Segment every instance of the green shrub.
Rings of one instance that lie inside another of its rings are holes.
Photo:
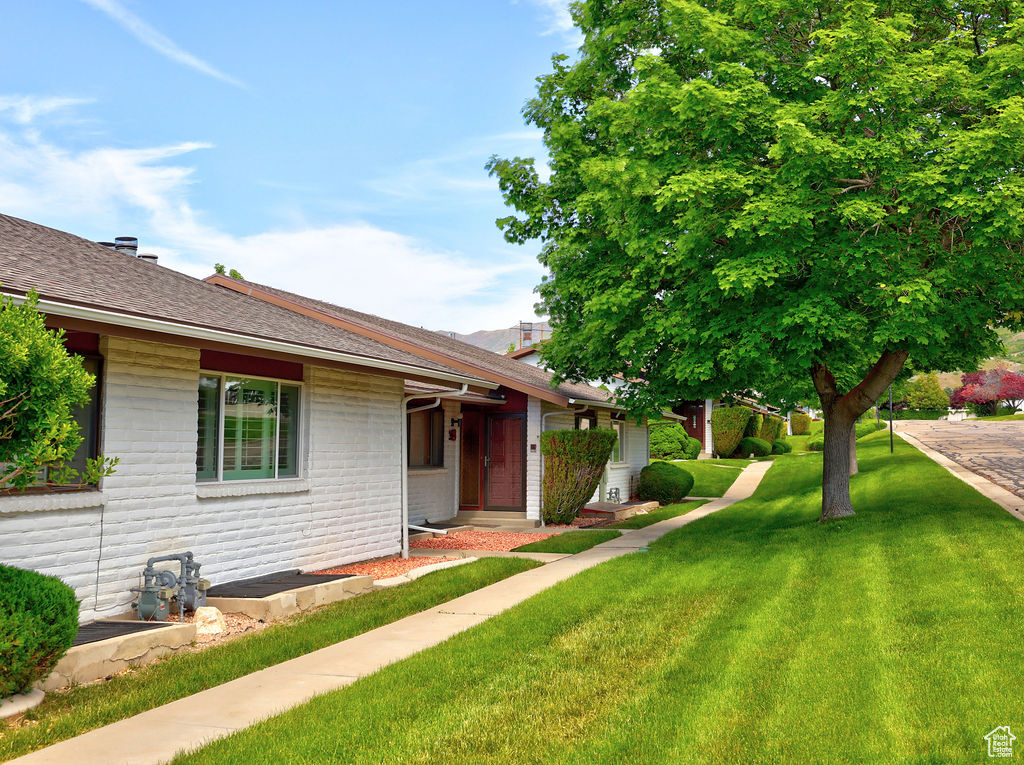
[[[888,427],[885,423],[873,421],[858,423],[855,426],[857,440],[858,439]]]
[[[637,496],[644,501],[656,501],[663,505],[678,503],[686,497],[693,487],[694,483],[694,477],[684,469],[671,463],[657,462],[646,466],[641,472],[637,487]]]
[[[711,417],[713,443],[715,454],[727,457],[734,452],[744,434],[747,424],[751,419],[752,410],[744,406],[728,406],[713,409]]]
[[[765,415],[761,427],[756,437],[771,444],[779,437],[784,421],[782,418],[774,415]]]
[[[543,496],[543,511],[545,523],[569,523],[592,496],[600,481],[601,476],[610,457],[617,437],[613,429],[590,429],[586,430],[562,430],[541,432],[541,452],[544,457]]]
[[[743,433],[744,437],[757,437],[764,423],[764,416],[760,413],[753,413],[748,420]]]
[[[799,412],[793,412],[790,416],[791,427],[793,435],[807,435],[810,431],[811,417],[805,413]]]
[[[791,452],[793,447],[790,443],[783,438],[778,438],[772,445],[772,454],[787,454]]]
[[[682,459],[685,453],[684,442],[687,435],[684,427],[677,423],[668,423],[650,427],[650,453],[652,458],[669,460]]]
[[[893,412],[893,420],[937,420],[948,415],[948,409],[927,410],[909,409]],[[888,419],[888,413],[885,413],[885,419]]]
[[[702,449],[702,445],[700,440],[689,436],[687,436],[685,446],[685,454],[684,459],[691,460],[697,459]]]
[[[78,605],[73,590],[57,578],[0,564],[0,698],[27,691],[36,681],[44,679],[71,645],[78,632]]]
[[[809,451],[823,451],[824,443],[824,433],[822,431],[811,436],[806,443],[805,448]]]
[[[772,453],[772,445],[765,440],[755,437],[744,437],[739,444],[736,453],[740,456],[745,457],[751,454],[756,457],[765,457]]]

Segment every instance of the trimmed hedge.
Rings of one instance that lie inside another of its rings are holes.
[[[806,435],[810,433],[811,417],[805,413],[799,412],[794,412],[790,414],[790,419],[793,435]]]
[[[570,523],[596,490],[617,438],[616,432],[611,429],[589,429],[585,430],[557,430],[541,432],[541,452],[545,459],[543,483],[543,515],[546,523]]]
[[[700,441],[688,435],[684,426],[678,423],[669,423],[652,426],[650,433],[650,449],[652,458],[671,460],[683,460],[696,459],[699,454],[701,447]]]
[[[749,419],[744,430],[744,437],[758,437],[764,423],[764,416],[760,413],[753,413]]]
[[[755,437],[745,437],[740,442],[737,449],[737,454],[744,457],[751,454],[755,457],[765,457],[772,453],[772,444],[762,439]]]
[[[771,444],[780,436],[784,422],[783,418],[773,415],[768,415],[763,417],[763,422],[759,431],[755,436]]]
[[[824,433],[822,431],[811,436],[806,443],[805,448],[809,451],[823,451],[824,443]]]
[[[772,454],[787,454],[791,452],[793,447],[790,443],[783,438],[778,438],[772,445]]]
[[[36,572],[0,565],[0,698],[27,691],[35,682],[45,678],[71,645],[77,635],[79,605],[71,588],[55,577],[42,575]]]
[[[856,440],[888,427],[885,423],[878,423],[874,421],[855,423]],[[808,451],[823,451],[824,441],[824,432],[822,431],[810,437],[807,442],[806,447]]]
[[[948,409],[930,410],[923,410],[907,409],[893,412],[893,419],[898,420],[938,420],[948,415]],[[884,418],[888,420],[888,413],[885,413]]]
[[[657,462],[647,466],[641,471],[637,487],[637,496],[644,501],[656,501],[663,505],[675,504],[681,501],[689,494],[694,484],[694,477],[684,469],[671,463]]]
[[[752,410],[744,405],[713,408],[711,418],[713,442],[716,455],[727,457],[733,453],[738,445],[751,418]]]

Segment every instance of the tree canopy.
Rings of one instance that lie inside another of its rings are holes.
[[[621,394],[638,411],[650,412],[672,401],[749,388],[779,402],[805,397],[813,381],[826,418],[826,474],[845,458],[855,418],[875,402],[909,357],[918,369],[972,369],[998,347],[995,326],[1019,327],[1024,303],[1024,84],[1024,27],[1018,2],[847,2],[631,0],[589,0],[573,5],[573,17],[585,36],[577,60],[557,55],[524,111],[527,121],[543,130],[551,170],[545,181],[531,158],[491,159],[506,201],[521,213],[498,221],[509,241],[542,241],[540,260],[551,272],[538,291],[555,328],[545,363],[568,379],[606,378],[618,373],[643,382],[625,386]]]

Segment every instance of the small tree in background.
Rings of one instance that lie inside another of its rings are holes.
[[[984,415],[992,415],[997,414],[1000,402],[1004,402],[1016,409],[1020,407],[1024,397],[1024,375],[999,368],[972,373],[966,373],[961,376],[962,385],[953,391],[950,401],[953,408],[962,408],[968,404],[973,405],[978,413]]]
[[[33,291],[20,306],[10,298],[0,297],[0,489],[24,489],[37,482],[43,468],[51,468],[50,482],[57,484],[91,484],[112,472],[117,459],[107,460],[101,457],[90,461],[81,473],[65,465],[74,455],[82,440],[79,427],[74,418],[74,409],[86,403],[95,378],[84,369],[79,359],[68,353],[63,344],[63,330],[51,331],[46,328],[44,318],[37,308],[37,295]]]
[[[907,387],[906,398],[908,405],[911,409],[924,410],[946,410],[949,406],[949,397],[942,388],[937,375],[933,372],[931,373],[923,374],[910,381]]]
[[[585,430],[557,430],[541,432],[541,452],[544,458],[543,495],[543,515],[546,523],[570,523],[595,493],[618,436],[613,429],[589,429]]]

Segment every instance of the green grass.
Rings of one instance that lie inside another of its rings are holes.
[[[621,536],[621,532],[607,529],[572,531],[564,533],[515,548],[516,552],[537,552],[574,554],[590,548],[596,545]]]
[[[743,468],[751,464],[751,461],[743,459],[709,459],[707,460],[693,460],[674,463],[694,476],[695,484],[688,494],[695,497],[721,497],[738,476]]]
[[[1024,414],[1013,414],[1011,415],[981,416],[979,417],[971,418],[972,420],[995,421],[1015,421],[1024,420]]]
[[[698,500],[663,507],[656,511],[640,515],[636,515],[612,525],[608,528],[627,529],[636,529],[643,528],[657,522],[687,513],[705,504],[707,500]]]
[[[64,692],[48,693],[42,705],[29,712],[26,719],[37,721],[31,726],[8,729],[0,720],[0,762],[169,702],[346,639],[420,611],[541,564],[521,559],[487,558],[464,566],[433,572],[402,586],[373,592],[329,606],[204,651],[173,656],[131,674],[120,676],[102,684],[74,687]],[[146,733],[140,730],[140,742]]]
[[[754,497],[692,523],[655,543],[650,552],[626,555],[575,576],[465,633],[359,681],[179,759],[187,763],[380,762],[521,763],[598,762],[928,762],[977,762],[986,760],[984,735],[999,724],[1024,729],[1024,640],[1024,525],[901,441],[890,457],[887,433],[877,433],[859,442],[860,473],[852,479],[855,517],[819,525],[821,455],[778,458]]]
[[[796,435],[798,436],[789,435],[784,438],[785,440],[792,445],[792,451],[795,453],[806,451],[806,444],[810,437],[810,435]]]

